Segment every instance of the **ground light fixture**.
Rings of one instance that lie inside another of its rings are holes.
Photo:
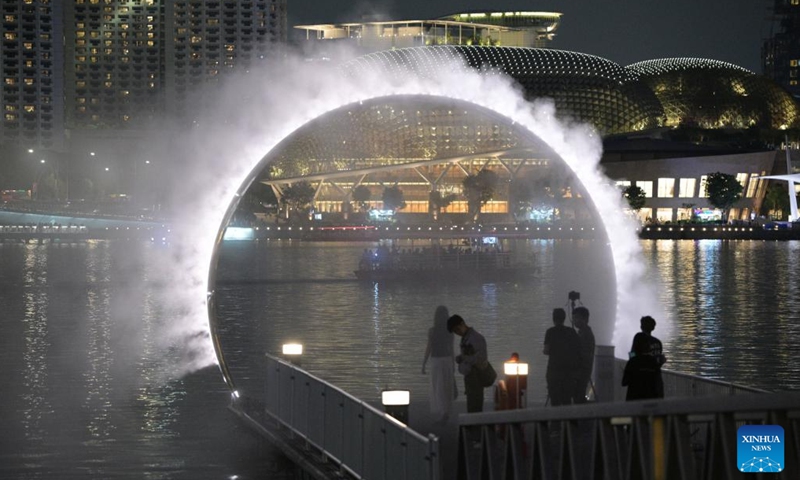
[[[506,377],[506,384],[508,391],[509,409],[525,408],[527,397],[524,396],[527,389],[527,385],[529,366],[527,362],[504,362],[504,373]]]
[[[287,343],[282,345],[282,354],[285,359],[297,366],[300,366],[300,362],[303,352],[303,345],[299,343]]]
[[[410,394],[410,390],[385,390],[381,392],[381,402],[384,407],[386,414],[396,419],[406,425],[408,424],[409,416]]]

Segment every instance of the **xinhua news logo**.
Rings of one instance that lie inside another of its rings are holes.
[[[738,471],[748,473],[778,473],[784,470],[784,429],[778,425],[742,425],[737,432],[738,443],[737,454]]]

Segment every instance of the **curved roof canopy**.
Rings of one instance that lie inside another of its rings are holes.
[[[303,178],[349,176],[387,167],[406,168],[424,164],[453,162],[476,157],[496,157],[525,151],[527,155],[555,156],[551,150],[531,133],[492,111],[464,101],[425,95],[400,95],[378,98],[341,107],[313,120],[288,136],[265,157],[269,164],[271,180],[287,180]]]
[[[378,52],[362,56],[345,63],[341,67],[345,75],[357,75],[378,71],[395,78],[404,78],[408,76],[437,77],[444,69],[461,68],[475,69],[485,74],[507,74],[522,86],[527,99],[550,98],[554,100],[559,115],[592,124],[602,134],[623,133],[657,127],[662,123],[663,111],[656,97],[639,79],[637,73],[601,57],[585,54],[560,50],[516,47],[478,46],[434,46],[409,48]]]

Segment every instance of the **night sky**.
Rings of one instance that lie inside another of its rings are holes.
[[[563,13],[562,22],[552,47],[597,55],[625,65],[642,60],[667,57],[701,57],[727,61],[760,73],[760,51],[763,38],[769,36],[771,27],[768,8],[772,4],[772,0],[562,0],[510,0],[506,1],[486,0],[378,0],[369,2],[362,0],[288,0],[289,25],[339,22],[360,20],[362,14],[384,14],[395,20],[423,20],[471,10],[552,11]]]

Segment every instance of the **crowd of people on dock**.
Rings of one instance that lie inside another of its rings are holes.
[[[428,332],[428,339],[422,363],[422,374],[430,374],[429,394],[431,414],[438,425],[447,423],[453,411],[453,403],[460,391],[456,379],[456,371],[462,375],[468,413],[483,411],[484,389],[494,385],[498,375],[489,361],[486,339],[459,315],[451,315],[444,305],[435,309],[433,323]],[[547,356],[546,382],[548,395],[545,403],[554,406],[586,403],[595,390],[592,380],[595,352],[595,336],[589,324],[590,310],[583,305],[575,306],[573,301],[571,310],[572,326],[566,326],[567,312],[564,308],[555,308],[552,313],[553,326],[546,330],[543,343],[543,354]],[[663,398],[664,391],[661,368],[666,361],[661,341],[652,334],[657,322],[650,316],[643,316],[640,321],[641,331],[635,335],[621,383],[627,388],[626,400]],[[453,334],[460,337],[458,354],[454,349]]]

